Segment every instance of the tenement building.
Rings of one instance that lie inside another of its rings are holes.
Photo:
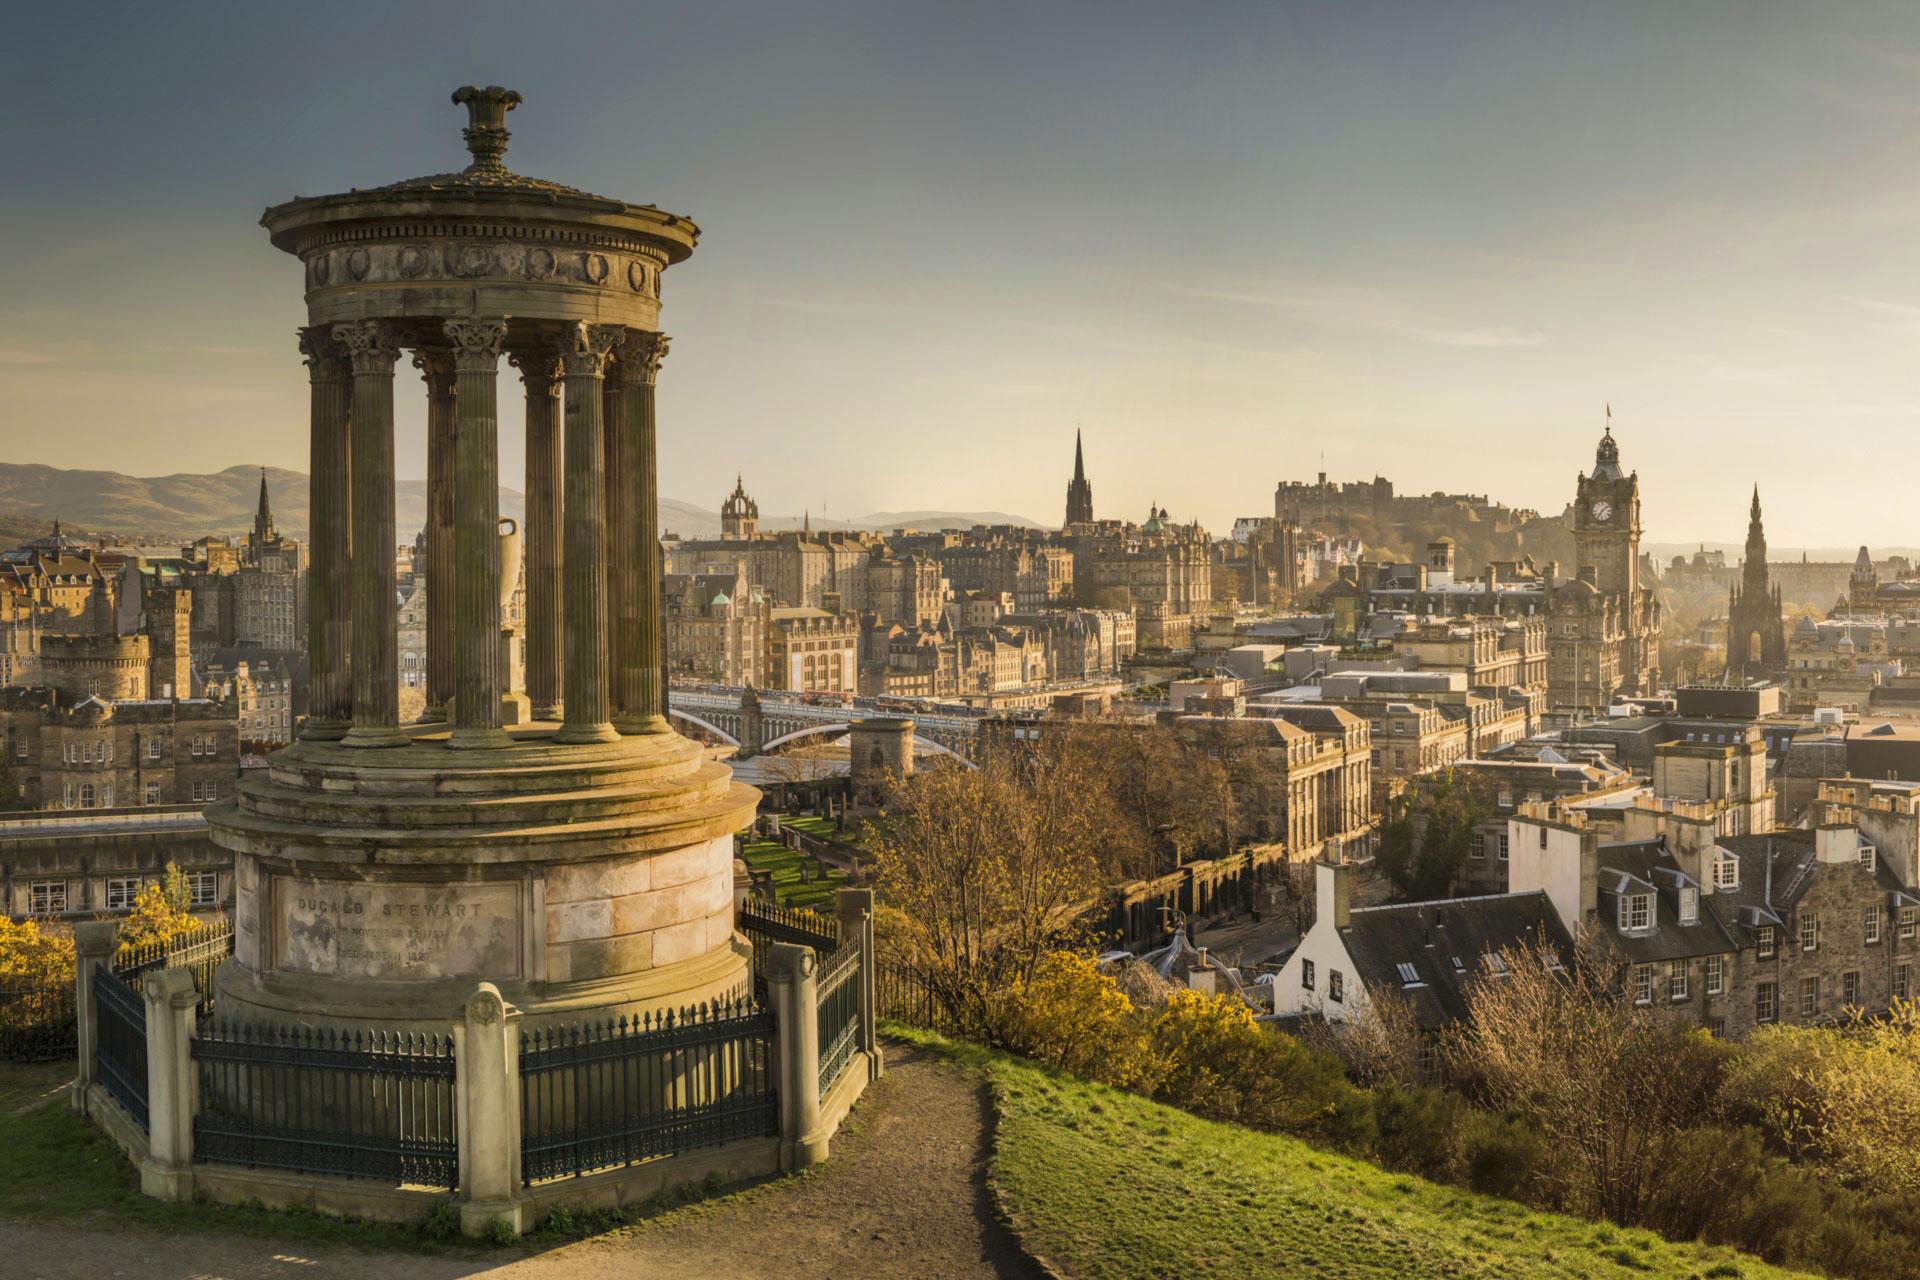
[[[238,779],[238,720],[233,700],[186,699],[109,701],[91,695],[74,702],[52,689],[0,689],[0,745],[21,804],[28,808],[77,810],[176,804],[204,804],[232,797]]]

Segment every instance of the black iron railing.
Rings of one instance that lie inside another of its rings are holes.
[[[93,968],[91,988],[96,1008],[95,1077],[144,1131],[148,1126],[148,1070],[146,1010],[143,997],[103,964]]]
[[[199,1065],[199,1103],[194,1125],[194,1158],[199,1161],[378,1179],[395,1183],[451,1188],[459,1183],[453,1040],[446,1034],[205,1023],[192,1042],[192,1055]]]
[[[122,947],[112,966],[134,989],[140,990],[146,974],[163,969],[184,968],[191,971],[199,997],[198,1012],[203,1019],[211,1012],[214,998],[214,978],[217,971],[234,949],[234,928],[231,922],[223,921],[195,929],[166,943],[151,943],[136,947]]]
[[[950,1034],[958,1030],[955,1022],[920,976],[909,967],[898,962],[883,961],[876,964],[875,979],[876,1016]]]
[[[659,1016],[524,1031],[520,1046],[522,1176],[527,1183],[580,1174],[779,1132],[774,1014],[747,1001],[703,1005]]]
[[[820,1095],[824,1097],[849,1062],[858,1044],[861,994],[860,949],[858,943],[851,943],[822,957],[816,981]]]
[[[789,943],[812,947],[823,955],[837,949],[841,943],[838,920],[825,914],[802,908],[786,908],[750,899],[736,914],[737,924],[752,945],[751,964],[755,999],[764,1004],[768,1001],[767,962],[769,946],[774,943]]]

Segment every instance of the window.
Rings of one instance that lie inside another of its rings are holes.
[[[144,784],[143,802],[148,805],[158,805],[161,801],[161,787],[159,783],[154,781],[150,781]]]
[[[29,913],[33,915],[49,915],[65,913],[68,908],[68,886],[65,880],[33,881],[29,886]]]
[[[147,757],[151,760],[161,760],[163,753],[163,741],[160,737],[156,736],[147,739]]]
[[[1315,966],[1313,960],[1303,958],[1301,972],[1301,985],[1303,990],[1312,991],[1315,986]]]
[[[1799,923],[1799,939],[1803,952],[1812,952],[1817,949],[1819,932],[1817,914],[1810,912],[1802,912]]]
[[[1860,1002],[1860,973],[1856,969],[1843,972],[1841,981],[1842,991],[1842,1005],[1848,1007],[1857,1007]]]
[[[1676,1002],[1687,1001],[1690,997],[1690,971],[1686,959],[1670,961],[1668,980],[1668,992],[1670,1000]]]
[[[1342,972],[1336,969],[1329,971],[1328,979],[1328,998],[1335,1003],[1342,1003],[1344,998],[1344,976]]]
[[[83,783],[79,788],[79,806],[83,809],[89,809],[95,807],[95,789],[92,783]]]
[[[1464,975],[1466,972],[1466,967],[1461,957],[1457,955],[1451,957],[1453,969],[1456,975]]]
[[[1740,878],[1740,864],[1737,857],[1720,850],[1716,855],[1713,872],[1715,888],[1731,890],[1739,888]]]
[[[1862,866],[1871,871],[1875,869],[1877,854],[1874,846],[1863,843],[1859,848],[1859,860]]]
[[[1901,908],[1899,916],[1899,936],[1901,940],[1913,940],[1920,929],[1920,908],[1908,906]]]
[[[190,894],[189,905],[194,908],[209,908],[218,905],[219,900],[218,883],[218,875],[214,872],[191,872],[187,877]]]
[[[1878,903],[1865,908],[1864,917],[1864,939],[1867,944],[1875,944],[1881,942],[1882,934],[1883,908]]]
[[[1705,991],[1708,996],[1724,994],[1725,984],[1725,957],[1717,955],[1706,958],[1704,968]]]
[[[1894,998],[1904,1000],[1910,998],[1910,963],[1901,963],[1895,967],[1892,978],[1892,994]]]
[[[136,877],[116,877],[106,880],[105,905],[107,910],[127,910],[132,907],[140,889],[140,880]]]
[[[1618,927],[1623,931],[1645,930],[1652,924],[1652,895],[1648,894],[1621,895],[1618,901],[1617,914]]]
[[[1498,859],[1503,862],[1509,860],[1509,838],[1507,832],[1503,830],[1494,836]]]
[[[1403,962],[1396,964],[1398,975],[1404,986],[1413,987],[1424,985],[1420,979],[1416,968],[1412,963]]]
[[[1679,920],[1681,924],[1693,924],[1698,922],[1699,889],[1689,886],[1683,886],[1679,892]]]
[[[1513,806],[1513,793],[1509,790],[1501,790],[1498,794],[1498,807],[1502,809],[1511,809]]]
[[[1708,1026],[1709,1034],[1716,1038],[1724,1038],[1726,1034],[1726,1023],[1724,1017],[1715,1017],[1709,1020]]]
[[[1770,981],[1764,981],[1756,984],[1755,993],[1755,1013],[1756,1023],[1770,1023],[1776,1021],[1778,1017],[1777,983]]]
[[[1820,980],[1818,976],[1810,976],[1802,979],[1800,1001],[1800,1017],[1809,1018],[1817,1015],[1819,1007],[1819,988]]]
[[[1771,926],[1761,926],[1756,931],[1757,956],[1762,959],[1772,958],[1776,953],[1777,948],[1775,927]]]
[[[1632,987],[1635,1003],[1641,1005],[1651,1004],[1653,995],[1653,973],[1652,966],[1648,964],[1636,964],[1632,970]]]
[[[1505,957],[1497,952],[1490,952],[1485,957],[1485,966],[1491,976],[1496,977],[1503,977],[1508,976],[1509,970]]]

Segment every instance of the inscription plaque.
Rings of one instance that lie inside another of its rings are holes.
[[[274,881],[275,967],[284,971],[377,979],[429,979],[446,977],[513,978],[521,977],[522,939],[520,886],[512,883],[462,884],[438,886],[337,881],[275,876]]]

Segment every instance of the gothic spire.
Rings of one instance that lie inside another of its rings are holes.
[[[1076,438],[1074,476],[1075,482],[1084,482],[1085,476],[1081,434],[1080,430],[1076,428]]]

